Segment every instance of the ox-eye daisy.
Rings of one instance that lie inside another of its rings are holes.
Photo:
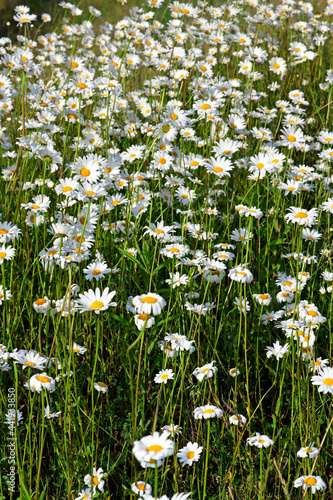
[[[324,394],[329,393],[333,394],[333,368],[328,367],[326,367],[321,370],[320,375],[316,375],[312,376],[311,380],[313,385],[318,385],[319,387],[318,388],[319,392],[324,392]]]
[[[302,487],[304,490],[308,488],[311,488],[312,493],[314,493],[318,490],[319,491],[326,489],[327,485],[326,484],[321,478],[320,476],[315,476],[309,475],[311,476],[302,476],[295,480],[294,485],[294,487]]]
[[[203,447],[198,447],[198,443],[194,442],[196,443],[188,442],[186,446],[178,451],[177,456],[179,460],[183,467],[186,465],[192,466],[193,462],[197,462],[199,460]]]
[[[115,302],[111,302],[112,298],[117,293],[114,291],[110,292],[108,287],[101,293],[99,287],[94,291],[91,289],[83,294],[79,294],[80,298],[75,301],[81,313],[86,312],[91,312],[93,311],[97,314],[104,310],[106,310],[110,307],[114,307],[118,304]]]
[[[157,432],[154,432],[153,435],[145,436],[140,440],[134,442],[133,450],[132,451],[137,460],[141,462],[143,461],[148,462],[151,460],[158,461],[167,457],[173,454],[174,450],[174,443],[172,440],[168,439],[170,435],[169,433],[164,431],[161,435]]]
[[[159,295],[154,293],[147,293],[145,294],[139,295],[133,298],[132,303],[135,308],[139,314],[145,313],[148,314],[153,314],[154,316],[159,315],[166,304],[165,300]]]
[[[208,419],[218,417],[216,418],[221,418],[223,415],[223,411],[217,407],[212,405],[204,405],[206,406],[197,407],[193,412],[194,418],[197,419]]]
[[[165,385],[169,379],[173,379],[175,374],[172,369],[166,369],[159,372],[158,372],[154,379],[155,382],[160,384],[164,383]]]

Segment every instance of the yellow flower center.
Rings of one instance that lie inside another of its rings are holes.
[[[269,298],[267,294],[261,294],[260,293],[259,298],[263,300],[267,300]]]
[[[323,383],[326,385],[332,386],[333,384],[333,378],[327,378],[323,380]]]
[[[91,173],[89,169],[85,168],[84,168],[80,170],[80,174],[84,177],[88,177],[90,174]]]
[[[101,301],[94,301],[90,306],[90,307],[92,310],[101,309],[104,305],[105,304]]]
[[[37,299],[35,302],[36,305],[42,305],[46,303],[47,301],[45,299],[41,298],[42,299]],[[0,256],[1,258],[1,254],[0,252]]]
[[[162,380],[166,380],[167,379],[169,375],[167,374],[163,374],[161,377]]]
[[[72,191],[72,187],[68,186],[64,186],[62,190],[63,192],[67,192]]]
[[[163,447],[157,444],[154,444],[152,445],[147,448],[147,452],[148,452],[152,451],[156,453],[162,450],[163,448]]]
[[[298,212],[295,216],[298,218],[307,218],[308,214],[307,216],[307,213],[303,212]]]
[[[290,142],[294,142],[296,141],[296,137],[292,135],[289,135],[287,138],[288,141]]]
[[[86,89],[87,87],[88,86],[84,83],[82,82],[78,82],[80,83],[77,83],[77,87],[82,89]]]
[[[2,228],[0,228],[0,234],[4,235],[9,233],[8,232],[6,229]]]
[[[192,459],[195,455],[195,452],[191,451],[189,451],[186,456],[188,459]]]
[[[280,67],[281,66],[277,63],[274,64],[274,69],[279,69]]]
[[[42,376],[37,376],[36,379],[41,382],[44,383],[49,383],[51,379],[49,377],[45,376],[44,376],[40,375]]]
[[[211,105],[207,103],[201,105],[201,109],[208,110],[206,109],[211,109]]]
[[[223,172],[223,168],[221,167],[215,167],[214,170],[216,172]]]
[[[140,300],[142,301],[140,302],[153,304],[157,302],[159,302],[157,301],[159,300],[154,297],[146,296],[148,297],[144,297]]]
[[[173,120],[177,120],[178,119],[178,115],[174,113],[173,113],[170,115]]]
[[[24,364],[27,366],[33,366],[31,365],[35,366],[35,363],[31,361],[28,361]]]
[[[305,479],[304,482],[305,484],[313,486],[314,485],[318,482],[317,481],[314,477],[309,477]]]
[[[214,413],[214,410],[212,409],[205,409],[207,410],[203,410],[204,415],[205,414],[209,414]]]
[[[97,269],[93,271],[92,274],[93,276],[97,276],[97,275],[101,274],[101,271]]]

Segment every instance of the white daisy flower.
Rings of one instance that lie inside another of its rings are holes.
[[[195,443],[189,442],[185,447],[180,449],[177,453],[177,458],[178,456],[179,460],[183,467],[186,465],[192,466],[193,462],[197,462],[199,459],[202,452],[203,448],[202,446],[198,447],[198,443],[194,442]]]

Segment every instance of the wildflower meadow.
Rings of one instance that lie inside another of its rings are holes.
[[[95,6],[57,2],[54,14],[36,14],[30,5],[13,6],[10,36],[0,38],[0,436],[0,500],[180,500],[333,499],[333,364],[332,349],[333,267],[332,263],[333,161],[333,0],[308,2],[292,0],[197,0],[192,3],[164,0],[141,0],[133,8],[123,0],[109,0],[115,16],[110,20]]]

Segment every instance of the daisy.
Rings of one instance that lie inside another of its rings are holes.
[[[320,372],[320,373],[321,374],[312,376],[311,380],[313,385],[318,385],[319,387],[318,388],[319,392],[324,392],[324,394],[329,393],[333,394],[333,368],[328,367],[324,367]]]
[[[256,432],[256,436],[251,437],[247,438],[247,442],[246,444],[251,446],[255,446],[259,448],[267,448],[273,445],[275,443],[269,437],[265,435],[261,435],[260,433]]]
[[[158,239],[162,239],[167,235],[172,233],[176,230],[172,226],[168,226],[164,225],[164,221],[161,221],[156,224],[150,223],[150,227],[144,226],[146,227],[143,228],[147,230],[143,233],[146,234],[150,234],[148,235],[153,236]]]
[[[169,432],[171,436],[182,434],[182,429],[179,425],[171,424],[170,425],[166,425],[161,428],[162,432],[163,431]]]
[[[159,461],[174,453],[174,443],[172,440],[168,439],[170,435],[169,433],[164,431],[161,435],[157,432],[154,432],[153,435],[145,436],[140,441],[135,441],[132,451],[136,459],[140,462],[149,462],[150,460]]]
[[[287,69],[287,67],[286,63],[284,59],[279,57],[273,57],[269,62],[269,68],[272,72],[281,76],[282,77],[285,73]]]
[[[310,226],[316,223],[317,221],[316,219],[318,215],[318,209],[315,208],[308,210],[296,207],[289,207],[290,213],[284,216],[288,224],[290,222],[294,223],[298,223],[300,225],[305,225]]]
[[[53,413],[51,413],[49,404],[44,409],[44,416],[49,419],[57,417],[61,414],[61,411]]]
[[[187,246],[179,244],[169,244],[164,248],[160,251],[161,255],[172,258],[172,257],[176,257],[179,259],[183,257],[189,253],[189,250]]]
[[[251,283],[253,280],[253,276],[251,272],[249,270],[242,266],[237,266],[237,267],[230,270],[228,274],[229,277],[233,280],[243,283]]]
[[[220,178],[227,176],[231,177],[229,172],[233,170],[233,166],[230,160],[224,157],[218,157],[217,159],[213,158],[210,159],[207,163],[207,170],[208,172],[213,173]]]
[[[330,211],[328,212],[333,213],[333,198],[328,198],[327,201],[322,203],[322,209],[325,211]]]
[[[180,186],[181,187],[178,187],[175,193],[175,196],[181,204],[188,206],[189,206],[192,200],[196,198],[196,194],[194,190]]]
[[[297,453],[297,455],[298,457],[307,458],[307,457],[312,458],[316,457],[319,453],[320,450],[314,446],[314,443],[310,443],[309,446],[305,447],[302,447]]]
[[[313,372],[321,373],[322,369],[326,367],[328,365],[329,361],[328,359],[321,360],[323,359],[320,356],[318,359],[317,357],[313,364],[313,361],[310,362],[309,367],[313,369],[315,371]]]
[[[40,393],[43,388],[46,389],[51,392],[54,392],[56,388],[55,384],[55,380],[47,375],[45,372],[41,373],[42,374],[32,376],[29,381],[24,384],[24,387],[29,388],[32,392],[36,392]]]
[[[269,305],[272,299],[270,295],[271,294],[266,293],[264,294],[254,294],[253,296],[257,302],[261,305]]]
[[[93,496],[95,496],[96,488],[94,487],[92,488],[90,487],[85,489],[80,492],[78,497],[75,498],[75,500],[92,500]]]
[[[250,311],[250,305],[247,299],[246,299],[245,303],[243,299],[240,299],[236,298],[234,302],[234,306],[235,304],[238,308],[239,312],[247,313],[246,312],[246,311]]]
[[[3,246],[0,246],[0,266],[6,260],[11,260],[15,254],[16,250],[16,249],[9,245],[7,248],[5,245],[1,245]]]
[[[90,183],[94,183],[98,181],[101,175],[101,171],[99,166],[97,162],[90,159],[85,158],[78,158],[75,165],[72,170],[74,174],[74,180],[79,181],[89,181]]]
[[[304,228],[302,232],[302,238],[307,241],[318,241],[321,239],[322,235],[323,234],[313,229],[305,228]]]
[[[34,212],[47,212],[48,209],[50,205],[50,200],[48,196],[38,195],[29,203],[26,204],[22,203],[21,205],[22,207]]]
[[[92,476],[88,473],[84,478],[84,483],[91,488],[93,485],[94,489],[96,486],[103,494],[104,490],[104,485],[105,481],[103,479],[102,481],[103,475],[103,469],[99,467],[98,471],[94,466]]]
[[[0,304],[1,306],[4,300],[8,300],[12,297],[11,293],[7,290],[4,290],[3,285],[0,285]]]
[[[95,384],[94,382],[94,387],[98,392],[102,392],[106,393],[108,391],[108,387],[105,383],[101,382],[96,382]]]
[[[185,447],[180,449],[177,453],[177,458],[178,456],[179,460],[183,467],[186,465],[192,466],[194,461],[195,462],[199,461],[200,456],[202,452],[203,448],[198,446],[198,443],[194,442],[195,443],[189,442]]]
[[[132,491],[139,496],[150,495],[152,491],[152,488],[150,484],[143,481],[135,481],[131,486]]]
[[[282,130],[281,143],[282,146],[286,146],[290,149],[294,147],[303,145],[304,141],[304,137],[303,133],[301,129],[294,126],[289,126],[291,127],[287,127]]]
[[[244,425],[247,423],[247,419],[242,415],[240,414],[236,414],[230,417],[229,418],[229,423],[232,425]]]
[[[97,281],[104,277],[105,275],[110,274],[111,270],[107,265],[106,263],[107,262],[97,261],[93,263],[88,265],[87,268],[83,269],[83,273],[87,276],[85,276],[87,280],[91,281],[92,279],[96,279]]]
[[[165,306],[167,302],[159,295],[154,293],[150,293],[139,295],[133,298],[132,303],[136,310],[140,314],[145,313],[150,315],[151,313],[155,316],[161,314],[162,310]]]
[[[19,352],[15,353],[11,356],[15,359],[14,363],[21,364],[23,369],[28,368],[32,368],[36,369],[41,370],[45,369],[45,364],[47,363],[48,359],[38,353],[34,351],[27,352],[22,352],[24,353]]]
[[[205,378],[209,378],[213,377],[213,376],[217,370],[217,367],[214,366],[215,360],[211,363],[207,364],[201,367],[196,368],[193,372],[193,375],[200,381],[201,381]]]
[[[325,490],[327,487],[326,483],[322,480],[320,476],[301,476],[294,481],[294,487],[302,487],[304,490],[310,487],[313,494],[317,491]]]
[[[84,346],[80,346],[80,345],[73,342],[72,351],[78,355],[83,355],[87,350],[88,349]],[[67,344],[67,349],[70,350],[70,346],[68,345]]]
[[[229,374],[233,377],[235,377],[239,375],[240,374],[240,370],[236,368],[233,368],[229,370]]]
[[[15,225],[9,222],[4,221],[6,222],[0,222],[0,243],[5,243],[8,241],[12,241],[15,239],[19,238],[22,231]]]
[[[50,301],[45,295],[44,298],[40,298],[33,302],[33,307],[36,312],[39,313],[47,314],[49,310],[50,306]]]
[[[154,379],[155,382],[160,384],[162,383],[166,384],[169,379],[173,379],[175,374],[171,369],[165,369],[167,370],[162,370],[159,372],[157,374]]]
[[[288,352],[289,348],[289,344],[288,343],[283,346],[278,341],[272,345],[274,346],[272,347],[267,346],[266,349],[267,352],[266,355],[269,359],[270,358],[274,355],[276,359],[282,359],[284,355]]]
[[[234,229],[232,232],[230,236],[230,239],[237,242],[241,242],[244,244],[246,244],[249,239],[252,239],[253,235],[252,234],[248,229],[244,228],[240,228],[238,231],[238,229]]]
[[[169,273],[170,277],[170,279],[166,279],[165,282],[170,285],[172,284],[172,287],[175,288],[180,286],[181,285],[186,285],[189,281],[189,277],[185,274],[181,275],[179,274],[181,273],[177,272],[173,274],[171,273]]]
[[[140,313],[142,314],[135,314],[134,319],[135,323],[137,327],[140,332],[144,327],[145,326],[147,328],[151,328],[155,323],[155,319],[154,317],[150,315],[145,313]],[[134,312],[136,312],[135,310],[134,308]]]
[[[83,294],[79,294],[79,298],[75,302],[79,308],[81,313],[86,312],[90,312],[94,311],[97,315],[102,311],[106,310],[110,307],[117,307],[117,302],[111,302],[113,297],[116,293],[116,291],[109,292],[109,286],[101,294],[100,289],[96,288],[95,292],[91,289]]]
[[[218,417],[216,418],[221,418],[223,415],[223,411],[217,407],[212,405],[204,405],[206,406],[197,407],[193,412],[194,418],[197,419],[208,419]]]

